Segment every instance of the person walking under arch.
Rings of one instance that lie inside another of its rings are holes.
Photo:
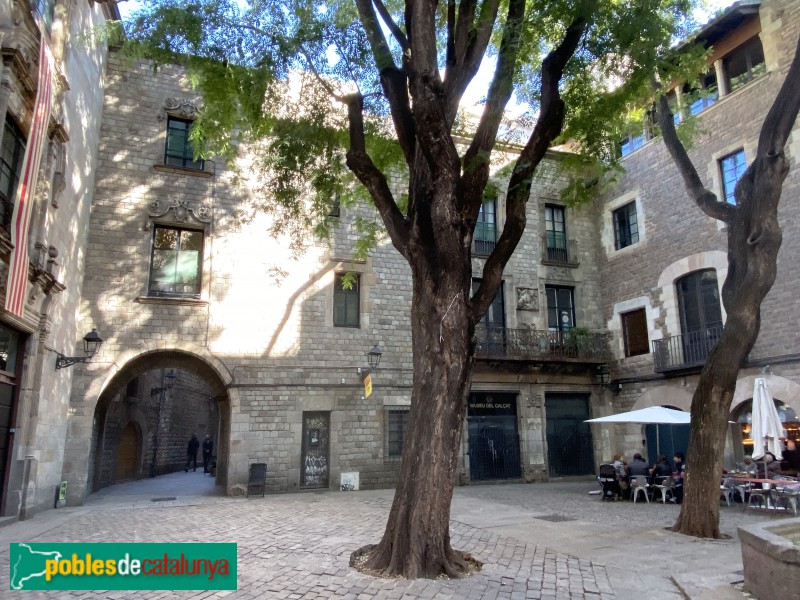
[[[188,443],[187,448],[187,461],[184,470],[186,473],[191,465],[193,465],[193,470],[196,471],[197,469],[197,456],[200,444],[195,434],[193,433]]]
[[[202,444],[203,459],[204,473],[210,472],[211,465],[211,461],[213,449],[213,442],[209,434],[206,434],[205,438]]]

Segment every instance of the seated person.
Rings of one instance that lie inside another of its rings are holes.
[[[683,489],[686,470],[685,456],[683,452],[676,452],[673,460],[674,464],[673,477],[673,496],[676,504],[681,504],[683,499]]]
[[[743,471],[750,477],[756,477],[758,469],[755,463],[750,455],[746,455],[744,458],[744,462]]]
[[[649,482],[651,485],[660,484],[667,478],[672,476],[673,469],[665,455],[662,454],[658,456],[657,461],[650,471],[650,478]]]
[[[619,483],[623,498],[629,495],[628,491],[629,487],[627,467],[624,457],[620,452],[614,455],[612,464],[613,464]]]
[[[787,440],[786,445],[786,449],[783,454],[783,458],[782,465],[786,471],[793,472],[800,472],[800,450],[797,449],[795,441]]]
[[[758,478],[769,479],[776,475],[779,475],[780,471],[780,463],[772,452],[766,452],[764,456],[759,460],[754,459],[757,468]]]
[[[650,473],[650,468],[649,464],[645,461],[640,453],[634,453],[633,459],[630,463],[628,468],[628,472],[630,476],[635,476],[639,475],[648,476]]]

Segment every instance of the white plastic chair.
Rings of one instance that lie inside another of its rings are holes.
[[[661,492],[661,499],[662,503],[666,503],[668,493],[671,493],[673,485],[673,480],[671,476],[664,478],[662,482],[654,484],[650,487]]]
[[[745,510],[748,505],[752,506],[758,504],[759,508],[762,505],[769,510],[770,506],[771,490],[772,485],[764,482],[761,489],[757,488],[751,488],[749,491],[749,500],[745,506]]]
[[[634,503],[636,503],[639,493],[642,492],[648,504],[650,501],[648,491],[649,485],[646,476],[640,475],[632,475],[630,478],[630,484]]]
[[[720,494],[725,500],[728,507],[730,507],[732,498],[734,491],[734,481],[727,477],[722,480],[720,487]]]

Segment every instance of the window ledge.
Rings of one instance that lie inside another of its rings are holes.
[[[210,304],[207,300],[181,297],[159,296],[140,296],[136,298],[136,302],[143,304],[166,304],[179,305],[202,306]]]
[[[202,178],[212,178],[214,174],[203,170],[181,167],[172,166],[161,164],[153,164],[153,171],[168,173],[179,174]]]

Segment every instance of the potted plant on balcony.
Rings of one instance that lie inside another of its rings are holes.
[[[566,353],[571,356],[579,356],[584,355],[590,344],[590,333],[588,328],[582,327],[573,327],[566,331],[564,335],[564,342]]]

